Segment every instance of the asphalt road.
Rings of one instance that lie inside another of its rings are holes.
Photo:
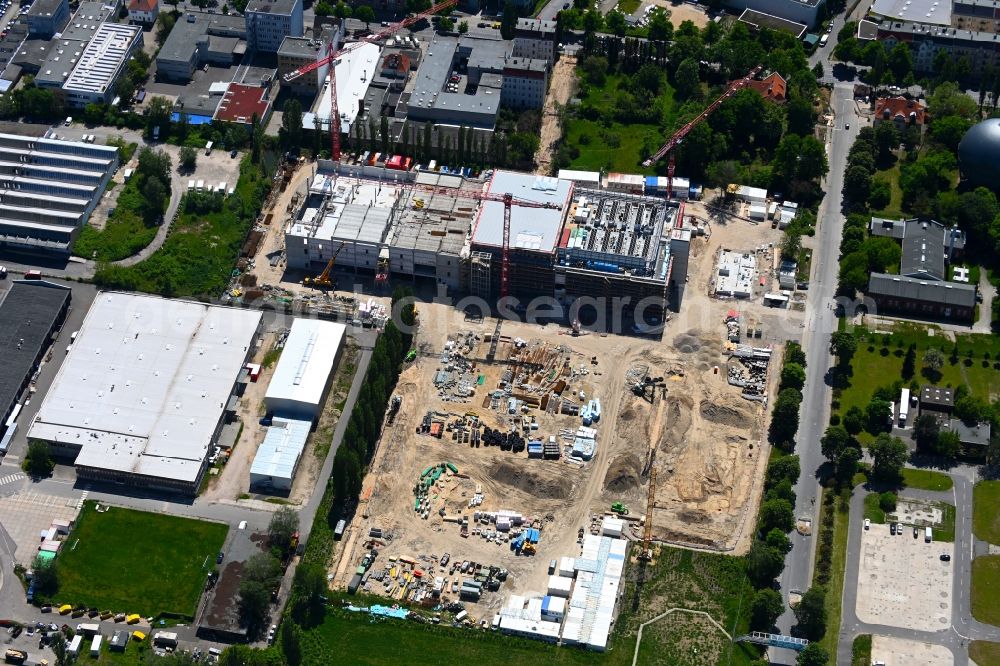
[[[817,473],[824,460],[820,448],[820,439],[828,422],[831,396],[827,373],[832,361],[829,351],[829,337],[838,328],[833,299],[837,287],[838,255],[844,220],[841,208],[843,180],[848,152],[859,128],[853,98],[853,85],[840,82],[834,87],[831,102],[836,117],[828,152],[829,174],[824,185],[827,193],[820,210],[819,219],[802,342],[808,365],[795,452],[799,455],[802,473],[795,487],[796,497],[795,516],[809,516],[817,526],[819,487]],[[793,531],[791,538],[793,548],[786,557],[785,568],[779,580],[787,608],[776,624],[783,634],[790,634],[795,619],[787,605],[790,590],[805,591],[810,586],[815,542],[813,536],[804,537]],[[795,664],[795,653],[790,650],[770,650],[773,663]],[[845,129],[845,122],[850,124],[851,130]]]
[[[953,653],[955,666],[968,665],[968,644],[970,640],[1000,641],[1000,628],[978,622],[971,615],[970,585],[972,560],[976,554],[985,554],[987,546],[973,537],[971,516],[973,480],[959,473],[953,473],[954,489],[946,492],[904,490],[900,498],[924,499],[944,501],[956,505],[955,553],[951,563],[954,572],[952,595],[952,623],[947,629],[937,632],[929,632],[863,623],[856,615],[857,590],[860,561],[865,490],[861,485],[854,490],[850,508],[850,528],[844,589],[841,631],[838,640],[838,654],[843,658],[850,654],[854,637],[860,634],[872,634],[942,645]]]

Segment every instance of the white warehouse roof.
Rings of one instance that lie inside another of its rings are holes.
[[[276,369],[265,394],[265,400],[269,411],[289,416],[295,413],[314,416],[318,410],[346,332],[346,327],[342,324],[311,319],[295,319],[292,325]]]
[[[250,485],[265,484],[290,489],[292,481],[311,430],[311,421],[274,418],[271,425],[267,430],[264,440],[258,448],[251,467],[250,476]]]
[[[261,312],[134,294],[101,292],[95,300],[28,433],[30,437],[81,448],[75,464],[188,482],[196,480],[219,422],[261,320]]]

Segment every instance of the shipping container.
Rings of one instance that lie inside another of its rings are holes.
[[[100,634],[93,636],[90,648],[90,656],[93,658],[99,657],[103,638]]]
[[[361,585],[361,575],[355,574],[351,579],[347,587],[348,592],[351,594],[355,594]]]

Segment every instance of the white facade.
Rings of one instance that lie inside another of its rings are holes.
[[[749,298],[752,294],[753,284],[757,274],[757,264],[755,255],[751,253],[740,253],[723,250],[720,255],[717,270],[715,290],[716,295],[722,297]]]
[[[265,402],[268,412],[280,416],[295,417],[311,420],[318,417],[333,370],[343,344],[346,328],[343,324],[312,319],[295,319],[292,325],[273,376],[265,393]]]
[[[569,169],[560,169],[558,173],[558,179],[563,180],[571,181],[579,185],[599,189],[601,186],[601,172],[575,170]]]
[[[766,202],[767,196],[767,190],[762,188],[758,188],[747,186],[739,186],[735,193],[740,200],[753,204],[762,204]]]
[[[103,292],[96,297],[29,430],[28,437],[47,441],[58,454],[74,456],[80,477],[165,487],[190,492],[197,490],[210,446],[217,438],[225,408],[252,347],[262,316],[259,312],[135,294]]]
[[[302,0],[255,0],[246,7],[244,14],[246,25],[248,49],[276,54],[286,36],[301,37],[304,31],[303,18],[303,5]]]

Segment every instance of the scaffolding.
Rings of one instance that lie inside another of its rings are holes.
[[[492,292],[492,254],[488,252],[484,252],[476,251],[471,253],[470,291],[475,296],[486,299],[491,297]]]

